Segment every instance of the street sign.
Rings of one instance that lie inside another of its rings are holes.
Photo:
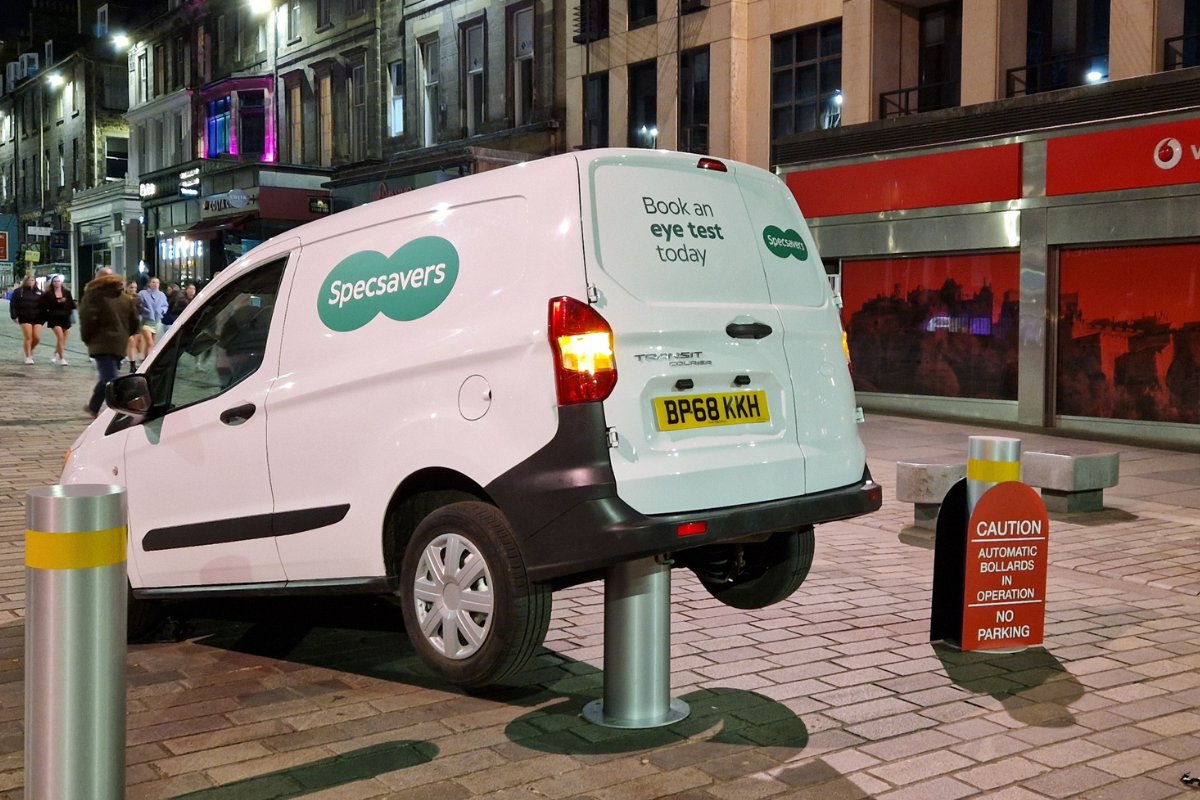
[[[963,651],[1025,648],[1043,643],[1049,523],[1045,505],[1036,490],[1025,484],[1013,481],[998,484],[981,495],[968,524],[961,643]]]
[[[37,226],[27,226],[27,234],[31,236],[50,236],[53,231],[51,227]]]
[[[53,231],[50,235],[50,247],[54,249],[67,249],[69,246],[69,231]]]
[[[7,231],[0,231],[0,262],[7,262],[9,259],[9,254],[8,250],[9,244]]]

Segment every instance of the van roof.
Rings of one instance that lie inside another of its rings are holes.
[[[580,168],[585,168],[596,160],[629,157],[643,159],[650,154],[660,155],[664,159],[697,161],[705,156],[674,151],[627,148],[598,148],[545,157],[471,175],[367,203],[294,228],[274,237],[263,244],[284,239],[299,239],[301,246],[331,236],[366,228],[395,219],[434,212],[441,206],[459,205],[481,196],[497,196],[513,192],[509,183],[519,178],[522,182],[522,193],[569,192],[573,200],[578,198],[576,186],[567,187],[556,181],[544,180],[547,174],[559,171],[564,161],[571,160]],[[717,159],[733,172],[756,168],[726,159]]]

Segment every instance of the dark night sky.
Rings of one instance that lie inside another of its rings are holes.
[[[32,4],[32,0],[0,0],[0,27],[6,27],[10,25],[19,25],[23,21],[28,19],[28,13]]]

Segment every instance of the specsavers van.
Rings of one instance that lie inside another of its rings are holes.
[[[393,197],[309,223],[257,247],[213,278],[136,373],[108,386],[108,407],[73,445],[61,479],[65,483],[121,483],[129,489],[130,634],[144,634],[160,600],[207,595],[370,592],[395,594],[417,654],[441,677],[466,687],[493,683],[519,670],[544,641],[554,589],[603,575],[605,566],[653,555],[692,570],[715,597],[737,608],[757,608],[785,599],[802,583],[813,561],[814,525],[878,509],[882,494],[867,472],[837,308],[809,231],[785,185],[769,172],[731,161],[645,150],[592,150],[513,166]]]

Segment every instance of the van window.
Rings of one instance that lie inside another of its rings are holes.
[[[203,300],[203,307],[187,319],[178,335],[171,338],[166,352],[154,362],[147,376],[157,408],[164,411],[194,404],[217,396],[255,372],[262,363],[280,284],[287,259],[282,258],[244,275]]]
[[[710,302],[717,298],[726,303],[767,302],[765,276],[758,252],[759,237],[752,226],[735,176],[697,169],[692,165],[650,169],[631,169],[617,162],[594,168],[591,190],[597,237],[597,258],[601,268],[641,301]]]

